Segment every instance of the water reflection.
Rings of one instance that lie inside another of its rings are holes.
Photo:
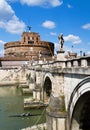
[[[36,113],[42,113],[43,110],[27,110],[29,111],[24,110],[23,103],[24,96],[22,96],[21,90],[15,87],[0,87],[0,130],[19,130],[26,127],[31,126],[35,124],[36,121],[37,123],[38,118],[41,118],[38,116],[33,116],[25,118],[19,117],[21,118],[15,117],[8,117],[11,115],[16,115],[18,114],[30,112],[35,114]],[[45,122],[45,112],[44,115],[40,120],[39,123],[41,123]]]
[[[0,87],[0,97],[4,97],[12,95],[15,95],[15,87],[9,87],[11,88],[7,87],[2,87],[4,88]]]

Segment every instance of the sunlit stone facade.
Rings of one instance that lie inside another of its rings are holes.
[[[45,60],[43,59],[48,59],[52,58],[52,57],[54,54],[54,44],[50,42],[45,41],[41,41],[40,39],[40,35],[38,33],[32,32],[23,32],[22,34],[21,41],[19,41],[9,42],[4,45],[4,58],[7,59],[18,60],[16,59],[25,60],[23,59],[28,60],[33,60],[31,59],[36,60],[41,59]]]

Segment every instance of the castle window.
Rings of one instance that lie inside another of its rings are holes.
[[[38,36],[36,39],[36,42],[38,42]]]
[[[34,44],[34,41],[32,40],[28,40],[28,44]]]
[[[26,40],[24,36],[24,38],[24,43]]]
[[[30,44],[34,44],[34,42],[33,37],[29,37],[28,42]]]
[[[30,37],[28,37],[28,40],[30,40]]]

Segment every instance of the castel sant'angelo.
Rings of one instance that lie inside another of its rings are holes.
[[[23,32],[22,34],[21,41],[17,41],[9,42],[4,44],[4,57],[1,57],[0,60],[1,58],[1,62],[9,61],[10,62],[6,62],[9,64],[11,63],[10,61],[15,61],[13,62],[18,61],[18,62],[21,61],[32,61],[30,60],[38,61],[39,59],[44,60],[51,60],[51,59],[54,54],[54,43],[45,41],[41,41],[39,33],[29,31],[27,32]]]

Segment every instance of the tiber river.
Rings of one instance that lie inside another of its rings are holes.
[[[8,117],[10,116],[24,113],[28,113],[29,112],[33,114],[37,113],[41,114],[43,113],[43,109],[38,109],[28,110],[24,110],[23,104],[24,100],[24,97],[26,97],[22,95],[21,90],[15,87],[0,87],[0,130],[22,130],[20,129],[24,128],[34,125],[38,123],[44,123],[45,121],[45,113],[44,111],[44,115],[38,116],[22,117],[24,118],[20,117]]]

